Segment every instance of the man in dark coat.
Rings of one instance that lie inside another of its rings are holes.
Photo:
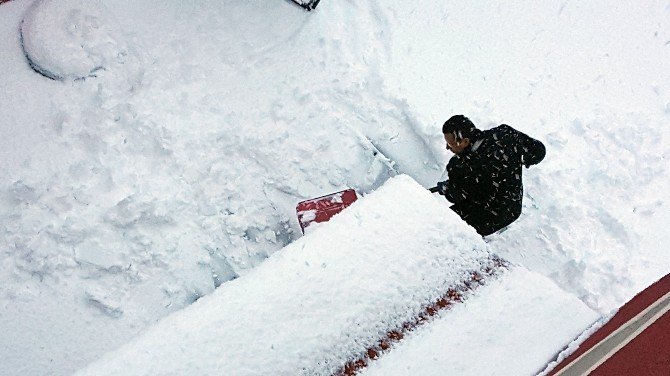
[[[447,164],[448,180],[437,184],[436,190],[454,204],[450,207],[466,222],[477,230],[480,235],[484,236],[494,233],[515,221],[521,215],[523,194],[522,175],[522,166],[528,167],[542,161],[546,152],[545,147],[542,143],[507,125],[501,125],[489,130],[481,131],[466,117],[462,115],[452,116],[444,125],[442,130],[448,149],[455,153]]]

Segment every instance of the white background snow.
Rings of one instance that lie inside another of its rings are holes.
[[[463,4],[438,1],[324,1],[310,14],[283,0],[164,2],[152,0],[82,1],[16,0],[0,5],[0,318],[1,374],[67,374],[112,351],[161,318],[184,307],[231,279],[245,274],[300,235],[293,208],[298,201],[350,187],[367,194],[396,173],[406,173],[428,188],[440,178],[449,155],[444,148],[440,126],[451,114],[464,113],[483,129],[505,122],[543,141],[549,149],[545,161],[525,172],[524,215],[504,233],[491,239],[489,247],[503,257],[543,275],[603,315],[667,272],[670,261],[663,232],[670,223],[670,183],[667,159],[670,153],[670,79],[664,64],[670,60],[670,1],[561,1],[471,1]],[[20,36],[34,61],[65,79],[52,81],[29,69]]]

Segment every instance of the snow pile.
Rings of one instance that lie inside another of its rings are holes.
[[[130,53],[115,28],[116,22],[102,1],[69,0],[65,1],[36,0],[25,14],[21,27],[21,39],[25,54],[33,69],[49,78],[56,79],[78,79],[95,76],[96,72],[103,70],[120,69],[130,57]]]
[[[376,343],[388,330],[397,328],[418,315],[424,305],[432,302],[469,276],[468,270],[479,270],[483,262],[490,256],[482,239],[453,213],[446,209],[446,204],[405,175],[390,180],[380,189],[358,201],[327,223],[315,225],[307,236],[289,245],[246,276],[226,284],[210,295],[165,319],[125,346],[87,367],[80,375],[154,374],[317,375],[329,375]]]
[[[574,296],[567,293],[546,277],[521,267],[513,267],[509,272],[474,292],[474,296],[446,311],[429,326],[420,327],[363,371],[360,375],[403,375],[416,374],[427,375],[536,375],[556,354],[557,350],[562,348],[597,319],[599,315]]]
[[[362,63],[352,69],[350,56],[340,56],[338,37],[320,40],[350,15],[345,12],[312,24],[299,9],[287,2],[204,2],[195,4],[139,2],[106,4],[119,17],[104,19],[80,39],[61,33],[62,25],[82,19],[93,22],[99,13],[80,2],[60,2],[53,25],[49,16],[39,16],[56,2],[39,2],[25,14],[28,25],[43,19],[54,38],[43,51],[66,53],[66,47],[99,36],[105,53],[125,44],[129,50],[143,53],[84,80],[55,82],[30,72],[21,53],[18,30],[28,2],[3,4],[8,28],[10,56],[18,56],[8,68],[22,74],[6,82],[18,96],[0,104],[8,115],[5,156],[0,162],[0,243],[3,256],[1,294],[8,303],[0,308],[0,314],[6,318],[0,329],[18,339],[1,343],[12,369],[32,364],[46,372],[65,373],[124,343],[145,326],[211,292],[222,283],[244,274],[300,235],[294,209],[298,201],[351,187],[365,193],[418,162],[422,169],[415,177],[427,185],[442,173],[431,151],[414,152],[410,147],[422,139],[405,123],[406,111],[384,101],[366,110],[350,107],[348,93],[357,93],[368,74]],[[34,104],[22,93],[31,85],[44,90],[46,98]],[[47,328],[56,324],[69,335],[51,335]],[[37,335],[44,339],[44,349],[30,345]],[[99,62],[92,58],[83,62],[83,72]],[[18,111],[28,103],[39,111]],[[68,311],[70,318],[62,319],[60,311]]]

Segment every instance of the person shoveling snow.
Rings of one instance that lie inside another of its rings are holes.
[[[440,182],[431,191],[444,195],[447,200],[453,203],[451,209],[483,236],[489,235],[507,226],[516,220],[521,214],[523,193],[522,176],[522,165],[527,168],[540,162],[544,159],[546,152],[545,146],[541,142],[526,135],[505,124],[485,131],[480,130],[464,115],[455,115],[445,122],[442,129],[446,143],[446,147],[455,154],[447,164],[448,180]]]

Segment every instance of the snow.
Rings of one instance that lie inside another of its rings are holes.
[[[474,292],[474,296],[446,311],[429,326],[420,327],[359,374],[367,376],[380,375],[408,375],[413,374],[432,375],[535,375],[554,357],[558,349],[565,347],[571,340],[570,334],[580,333],[598,318],[598,314],[575,297],[562,290],[548,278],[524,268],[514,267],[511,271]]]
[[[670,255],[664,245],[670,217],[670,183],[667,159],[670,152],[670,79],[662,62],[670,61],[670,6],[666,1],[578,2],[494,1],[454,2],[393,0],[357,2],[324,1],[311,13],[283,0],[164,2],[153,0],[81,1],[15,0],[0,5],[0,197],[0,331],[1,374],[69,374],[123,344],[160,320],[238,278],[243,278],[285,246],[299,240],[300,229],[295,216],[295,203],[350,187],[367,195],[393,176],[406,173],[426,188],[438,181],[448,158],[439,128],[449,116],[462,112],[484,129],[504,122],[545,142],[549,151],[543,163],[525,172],[524,215],[505,232],[488,240],[489,249],[518,265],[541,274],[604,316],[668,271]],[[35,73],[27,63],[21,41],[22,20],[25,45],[31,57],[63,79],[57,82]]]
[[[316,210],[305,210],[307,211],[300,212],[297,214],[302,215],[303,222],[308,223],[314,221],[316,217]]]
[[[25,14],[21,26],[21,39],[24,52],[33,69],[49,78],[56,79],[79,79],[95,76],[96,71],[115,69],[124,64],[129,54],[128,49],[119,40],[116,30],[109,28],[116,23],[109,17],[110,13],[101,1],[69,1],[66,7],[59,1],[42,0],[35,2]]]
[[[327,375],[334,373],[346,362],[364,352],[389,330],[398,328],[418,315],[425,304],[435,301],[451,287],[458,285],[474,270],[479,270],[489,257],[486,243],[454,213],[448,210],[443,199],[431,194],[407,176],[399,176],[388,181],[385,185],[274,255],[252,272],[219,288],[215,292],[165,319],[125,346],[86,367],[79,375],[154,374]],[[583,306],[583,311],[570,311],[592,319],[596,315],[572,296],[572,303]],[[442,232],[444,228],[452,229],[447,235]]]

